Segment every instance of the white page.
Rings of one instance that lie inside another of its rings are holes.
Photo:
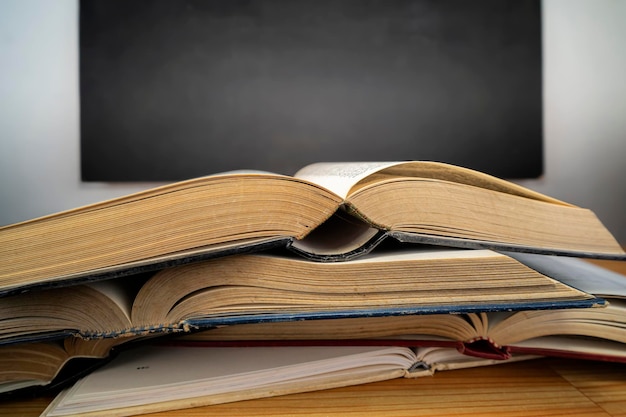
[[[368,366],[384,365],[384,369],[407,369],[416,361],[411,349],[399,347],[370,347],[348,346],[326,347],[275,347],[229,348],[165,346],[146,346],[141,348],[124,352],[109,364],[87,376],[76,384],[48,415],[53,416],[69,411],[75,412],[133,405],[203,396],[253,388],[279,382],[301,379],[303,375],[318,376],[343,369],[362,368]]]
[[[483,259],[506,258],[506,256],[497,252],[487,249],[462,249],[439,246],[427,246],[415,245],[396,249],[391,251],[382,250],[370,252],[355,259],[339,263],[330,263],[326,266],[336,265],[340,268],[348,262],[352,265],[366,264],[371,263],[382,263],[408,261],[449,260],[452,259]],[[281,255],[259,253],[252,256],[281,258]],[[295,259],[294,262],[309,263],[311,262],[305,259]]]
[[[332,191],[341,197],[346,198],[350,189],[359,181],[371,174],[381,170],[402,163],[400,162],[345,162],[343,163],[317,163],[309,165],[296,172],[294,177],[304,179],[313,182],[326,188]]]
[[[566,336],[547,336],[521,341],[514,344],[515,347],[521,347],[539,349],[550,349],[560,351],[576,352],[582,355],[600,355],[620,357],[626,357],[626,353],[623,343],[615,342],[609,340],[576,338],[574,341],[570,338]]]

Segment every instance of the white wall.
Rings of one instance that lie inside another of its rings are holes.
[[[157,184],[125,184],[81,183],[79,175],[79,113],[78,96],[77,5],[75,0],[0,0],[0,226],[148,188]],[[521,182],[526,186],[576,204],[593,209],[621,242],[626,242],[626,162],[626,24],[626,0],[544,0],[545,175],[541,179]]]
[[[0,226],[148,188],[154,184],[125,184],[81,183],[80,175],[78,64],[78,6],[76,0],[0,0]]]
[[[526,186],[575,204],[593,209],[621,243],[626,245],[626,120],[626,0],[544,0],[544,52],[544,102],[545,174],[541,180],[521,182]]]

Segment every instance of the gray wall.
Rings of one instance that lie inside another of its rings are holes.
[[[75,0],[0,0],[0,226],[148,188],[158,184],[127,184],[81,183],[79,176],[79,134],[77,22],[77,4]],[[523,185],[576,204],[593,209],[620,241],[626,244],[626,186],[622,185],[626,176],[626,49],[623,44],[626,39],[626,0],[544,0],[544,83],[545,175],[537,180],[521,181]]]

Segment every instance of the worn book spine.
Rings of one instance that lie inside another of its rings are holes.
[[[310,320],[396,316],[409,315],[455,314],[507,311],[515,311],[581,308],[593,308],[605,306],[607,301],[598,297],[593,297],[588,299],[578,300],[518,302],[483,304],[416,306],[408,306],[344,310],[310,311],[271,313],[191,318],[177,323],[158,323],[133,327],[125,329],[64,330],[56,332],[39,333],[30,335],[22,335],[17,337],[1,339],[0,345],[58,339],[70,336],[77,336],[87,339],[141,336],[152,334],[182,333],[200,330],[207,330],[218,327],[242,324],[284,322]]]

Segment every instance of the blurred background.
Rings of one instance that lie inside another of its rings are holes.
[[[78,28],[78,4],[76,0],[0,0],[0,226],[13,223],[156,186],[159,183],[97,182],[81,182]],[[593,210],[622,243],[626,243],[626,188],[622,182],[626,175],[626,53],[626,2],[617,0],[544,0],[542,4],[543,70],[543,174],[540,178],[514,181],[530,188]]]

